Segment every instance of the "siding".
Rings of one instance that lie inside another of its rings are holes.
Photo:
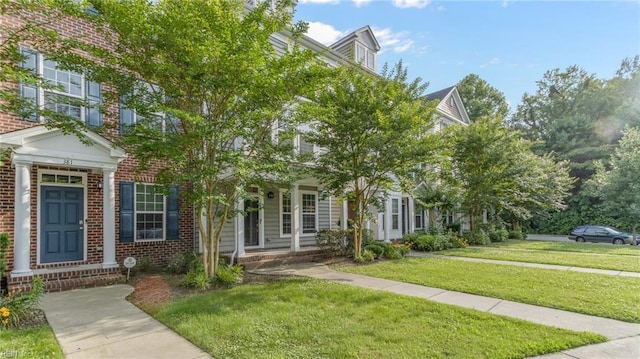
[[[221,237],[220,248],[220,253],[232,253],[235,248],[235,225],[236,219],[232,219],[227,222],[225,226]]]
[[[331,219],[329,217],[329,199],[328,198],[324,199],[319,199],[318,204],[318,230],[326,229],[330,229],[330,223]]]
[[[264,237],[265,235],[264,244],[265,248],[286,248],[290,247],[291,240],[290,237],[284,238],[280,238],[280,222],[279,218],[280,214],[280,193],[279,189],[271,189],[266,192],[274,192],[274,199],[265,198],[264,207]]]

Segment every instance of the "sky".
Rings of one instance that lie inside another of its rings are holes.
[[[525,93],[534,94],[537,88],[536,82],[542,79],[544,73],[550,70],[576,65],[599,78],[612,78],[623,59],[640,54],[640,1],[461,1],[397,0],[299,0],[294,19],[310,23],[307,35],[328,46],[345,35],[366,25],[371,27],[381,47],[378,57],[378,72],[384,63],[394,64],[401,60],[407,67],[411,79],[418,77],[429,83],[427,94],[456,84],[468,74],[475,73],[504,94],[513,112]]]

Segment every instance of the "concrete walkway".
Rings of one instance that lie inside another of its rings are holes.
[[[390,280],[334,271],[323,264],[311,263],[302,263],[281,267],[257,269],[251,272],[262,274],[273,275],[294,275],[334,281],[355,286],[429,299],[437,302],[470,308],[490,313],[511,317],[545,325],[577,331],[585,331],[602,334],[610,340],[609,342],[574,349],[539,357],[549,359],[605,359],[609,358],[622,359],[635,359],[640,358],[640,324],[628,323],[610,319],[591,316],[565,311],[519,303],[493,298],[398,282]]]
[[[126,300],[126,296],[133,292],[133,287],[126,285],[116,285],[105,287],[100,287],[45,294],[41,301],[41,306],[67,359],[93,359],[126,358],[130,359],[143,358],[168,358],[202,359],[211,357],[187,340],[183,338]]]
[[[633,277],[640,278],[640,272],[629,272],[623,271],[591,268],[557,265],[512,261],[467,257],[461,257],[440,255],[424,252],[416,252],[412,251],[409,256],[416,257],[424,257],[441,258],[473,262],[492,263],[497,264],[512,265],[535,268],[559,270],[571,271],[587,273],[601,274],[615,276]]]

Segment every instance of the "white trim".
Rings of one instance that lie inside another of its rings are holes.
[[[298,190],[298,201],[301,206],[302,202],[303,194],[311,194],[315,196],[315,231],[312,233],[303,233],[303,227],[302,229],[303,219],[303,210],[304,209],[300,208],[300,214],[298,220],[300,224],[300,237],[312,237],[317,235],[319,224],[319,194],[317,191],[303,190]],[[282,211],[283,203],[283,194],[291,191],[287,189],[279,189],[279,216],[278,220],[279,226],[280,238],[290,238],[292,234],[287,234],[283,233],[282,228],[282,215],[286,213]],[[293,220],[293,201],[291,204],[291,212],[289,212]],[[292,227],[292,233],[293,231],[293,225]]]
[[[137,228],[138,214],[139,212],[137,208],[138,201],[137,198],[137,185],[154,186],[157,185],[153,183],[141,182],[134,182],[134,204],[133,202],[134,210],[134,243],[163,242],[167,240],[166,237],[167,232],[166,228],[167,224],[166,218],[167,208],[167,196],[163,195],[162,225],[162,239],[155,238],[149,239],[137,239]],[[153,213],[157,214],[157,211],[152,212],[142,211],[145,213]]]
[[[37,223],[36,244],[36,261],[37,265],[50,265],[60,263],[87,261],[88,242],[87,238],[88,234],[87,228],[88,208],[88,201],[87,172],[79,172],[59,170],[39,169],[37,171],[37,189],[36,212]],[[81,188],[83,189],[83,224],[83,259],[70,261],[41,263],[41,258],[41,230],[42,226],[41,207],[41,186]],[[82,184],[69,184],[52,182],[42,182],[42,175],[45,174],[82,176]]]

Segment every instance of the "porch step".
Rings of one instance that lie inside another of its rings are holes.
[[[311,262],[319,261],[325,259],[326,257],[323,251],[319,250],[308,250],[299,252],[275,253],[264,252],[256,253],[250,253],[246,256],[237,258],[237,263],[243,266],[246,271],[268,267],[272,267],[296,263]]]
[[[107,274],[85,277],[58,279],[52,280],[50,279],[44,282],[45,286],[45,292],[56,292],[75,289],[84,288],[95,287],[116,284],[126,282],[126,276],[119,273],[109,273]],[[21,289],[28,292],[31,288],[31,283],[24,283],[15,286],[11,289]]]

